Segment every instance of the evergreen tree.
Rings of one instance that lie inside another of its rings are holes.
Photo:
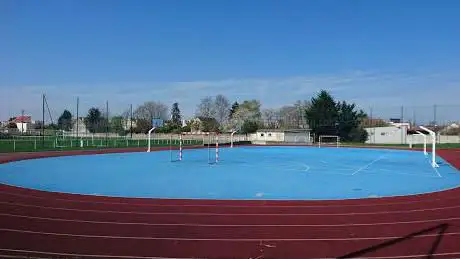
[[[337,105],[333,97],[326,91],[322,90],[318,95],[311,100],[311,105],[307,108],[305,113],[309,126],[312,130],[312,131],[317,137],[321,135],[338,135],[338,129],[337,131],[338,121],[338,117],[339,113],[337,107]]]
[[[233,116],[239,107],[239,103],[235,101],[232,105],[232,106],[229,113],[229,119],[232,119]]]
[[[181,117],[181,113],[179,108],[179,104],[177,102],[172,105],[171,114],[171,122],[173,126],[177,127],[181,127],[182,125]]]
[[[110,131],[114,133],[116,133],[120,135],[124,135],[125,133],[125,131],[123,125],[123,120],[124,120],[122,116],[115,116],[111,118],[110,123]]]
[[[85,123],[86,127],[90,133],[104,132],[105,119],[103,117],[99,109],[94,107],[90,109],[89,109],[88,113],[85,119]]]
[[[339,136],[341,141],[347,141],[364,142],[367,138],[367,132],[362,127],[362,121],[368,117],[362,110],[356,111],[356,105],[345,102],[336,102],[332,96],[326,91],[322,90],[316,97],[312,98],[311,105],[306,110],[306,117],[310,128],[317,138],[321,135],[335,135]]]
[[[60,117],[59,117],[58,121],[58,125],[59,129],[67,131],[70,131],[72,127],[72,115],[69,110],[64,110],[64,111]]]

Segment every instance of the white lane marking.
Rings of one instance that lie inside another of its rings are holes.
[[[381,156],[375,159],[369,163],[353,172],[351,175],[354,175],[361,171],[365,170],[366,169],[373,164],[379,161],[384,158],[384,155],[381,155]]]
[[[193,258],[182,258],[160,257],[138,256],[119,256],[113,255],[91,254],[87,254],[65,253],[47,252],[30,250],[16,249],[10,249],[0,248],[0,251],[8,252],[25,253],[33,254],[52,255],[61,256],[84,257],[94,257],[98,258],[102,257],[111,258],[122,258],[145,259],[191,259]],[[374,256],[362,258],[363,257],[355,257],[355,259],[383,259],[406,258],[423,258],[427,256],[426,254],[421,254],[419,255],[414,255],[392,256]],[[460,252],[454,252],[452,253],[436,253],[430,255],[437,256],[445,256],[460,255]],[[337,257],[322,257],[320,258],[311,258],[314,259],[333,259]],[[19,258],[31,258],[29,257],[16,257]],[[17,258],[11,256],[8,258]],[[198,259],[200,258],[194,257],[193,259]]]
[[[426,175],[410,173],[399,172],[395,172],[391,170],[384,170],[380,169],[381,172],[387,172],[391,174],[405,175],[414,177],[427,178],[440,178],[436,176],[434,176],[431,174],[426,174]]]
[[[177,226],[200,227],[340,227],[363,226],[389,225],[410,224],[428,223],[435,222],[442,222],[447,221],[460,220],[460,217],[434,219],[411,221],[378,222],[370,223],[357,223],[335,224],[210,224],[188,223],[158,223],[136,222],[127,222],[105,221],[101,221],[79,220],[71,219],[55,218],[41,217],[29,216],[13,214],[4,213],[0,213],[0,216],[13,217],[24,218],[33,220],[37,220],[56,221],[77,223],[100,224],[127,225],[152,226]]]
[[[425,159],[429,164],[431,168],[433,168],[436,173],[438,177],[438,178],[442,178],[442,177],[436,167],[433,167],[431,162],[432,162],[429,157],[430,156],[426,157],[425,158]]]
[[[167,237],[153,237],[131,236],[96,235],[74,234],[64,233],[48,232],[36,231],[13,229],[4,228],[0,228],[0,231],[28,234],[48,235],[55,236],[80,237],[83,238],[94,238],[117,239],[126,239],[149,240],[161,240],[184,241],[214,241],[237,242],[260,242],[261,240],[266,241],[339,241],[372,240],[385,240],[392,239],[401,238],[401,236],[392,236],[370,237],[357,237],[335,238],[189,238]],[[427,234],[411,237],[414,238],[437,237],[440,233],[434,233],[432,234]],[[452,232],[448,233],[444,233],[443,236],[453,236],[460,235],[460,232]]]
[[[0,251],[9,252],[21,253],[38,254],[44,255],[63,256],[75,258],[86,257],[99,258],[103,257],[104,258],[121,258],[144,259],[199,259],[199,257],[188,258],[168,257],[161,257],[139,256],[130,256],[114,255],[92,254],[85,254],[69,253],[65,253],[47,252],[30,250],[14,249],[10,249],[0,248]],[[26,256],[28,257],[21,256],[23,257],[16,257],[7,255],[5,256],[10,256],[8,257],[4,257],[5,255],[1,255],[3,259],[4,258],[15,258],[40,259],[42,258]],[[49,257],[46,257],[46,259],[49,259]]]
[[[370,207],[381,206],[398,205],[422,203],[429,202],[429,203],[450,200],[454,199],[456,200],[459,198],[450,196],[445,198],[429,199],[430,200],[420,199],[403,202],[391,202],[372,204],[357,204],[339,205],[335,204],[325,205],[268,205],[264,204],[248,205],[213,204],[150,204],[144,203],[122,202],[92,201],[94,200],[82,200],[48,197],[44,197],[8,192],[4,191],[0,191],[0,194],[43,200],[52,200],[73,203],[80,203],[84,204],[87,203],[96,204],[119,205],[124,205],[142,207],[198,207],[215,207],[238,208],[322,208],[326,207],[330,208],[359,207]],[[429,195],[440,192],[447,191],[459,188],[459,186],[455,186],[455,187],[444,189],[438,191],[425,193],[421,195]],[[409,194],[403,196],[409,198],[420,195],[422,194]],[[388,199],[392,199],[402,196],[390,196],[382,198]],[[162,198],[161,200],[174,201],[175,199]],[[154,198],[145,198],[146,200],[150,199],[154,200]],[[121,198],[124,199],[129,200],[132,198]],[[366,199],[359,198],[364,202]],[[80,196],[75,194],[69,194],[75,196]],[[348,200],[357,200],[355,199],[345,199]],[[55,192],[46,192],[50,194]]]
[[[437,168],[436,167],[432,167],[440,178],[442,178],[442,177]]]
[[[123,214],[146,215],[186,215],[209,216],[313,216],[320,215],[324,216],[347,215],[365,215],[388,214],[400,214],[418,212],[429,211],[433,211],[453,209],[460,208],[460,205],[454,206],[442,207],[434,208],[418,209],[398,211],[390,211],[368,212],[360,212],[338,213],[217,213],[195,212],[148,212],[126,211],[95,210],[87,209],[77,209],[69,208],[53,207],[33,205],[16,203],[13,204],[8,202],[0,202],[0,204],[10,205],[24,207],[38,208],[42,209],[59,210],[68,211],[87,212],[114,214]]]

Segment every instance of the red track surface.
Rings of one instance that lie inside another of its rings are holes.
[[[310,258],[460,258],[460,188],[435,193],[402,197],[332,201],[244,201],[147,199],[115,198],[53,193],[0,185],[0,258],[7,258],[113,258]],[[78,155],[80,151],[66,152],[34,153],[0,156],[0,163],[15,160],[60,155]],[[440,150],[439,154],[456,167],[460,168],[459,150]]]

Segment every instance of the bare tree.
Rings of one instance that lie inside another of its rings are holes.
[[[134,110],[134,114],[137,119],[141,119],[149,121],[151,123],[153,119],[160,119],[167,120],[168,118],[167,116],[168,108],[166,105],[160,102],[149,101],[137,107],[135,111]]]
[[[274,109],[264,109],[262,113],[262,117],[264,122],[264,126],[270,129],[274,129],[279,128],[280,125],[279,120],[279,111],[278,111]]]
[[[196,115],[197,116],[199,116],[209,118],[215,118],[215,114],[216,114],[214,105],[214,101],[213,98],[208,96],[208,97],[203,98],[197,108]]]
[[[262,115],[260,110],[261,104],[259,100],[247,100],[242,103],[239,106],[235,113],[233,114],[232,119],[230,123],[231,124],[231,128],[234,129],[238,130],[242,128],[243,124],[246,122],[250,122],[259,123],[261,120],[261,115]]]
[[[281,127],[286,128],[302,128],[306,127],[307,121],[306,123],[305,112],[308,107],[309,107],[310,103],[309,101],[302,101],[298,100],[294,105],[284,106],[280,108],[279,113],[279,120],[281,124]]]
[[[215,118],[220,125],[224,124],[227,120],[229,116],[230,108],[230,103],[228,99],[224,96],[220,94],[215,97],[214,104]]]

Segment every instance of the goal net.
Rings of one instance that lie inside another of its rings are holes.
[[[65,136],[64,131],[60,130],[55,133],[55,140],[54,147],[57,148],[64,148],[69,147],[69,142],[67,138],[66,140],[66,134]]]
[[[182,134],[176,135],[172,135],[171,133],[169,140],[170,160],[171,162],[175,162],[182,161],[183,153],[183,138]]]
[[[337,147],[337,149],[340,145],[340,137],[335,135],[320,135],[319,138],[318,147]]]

